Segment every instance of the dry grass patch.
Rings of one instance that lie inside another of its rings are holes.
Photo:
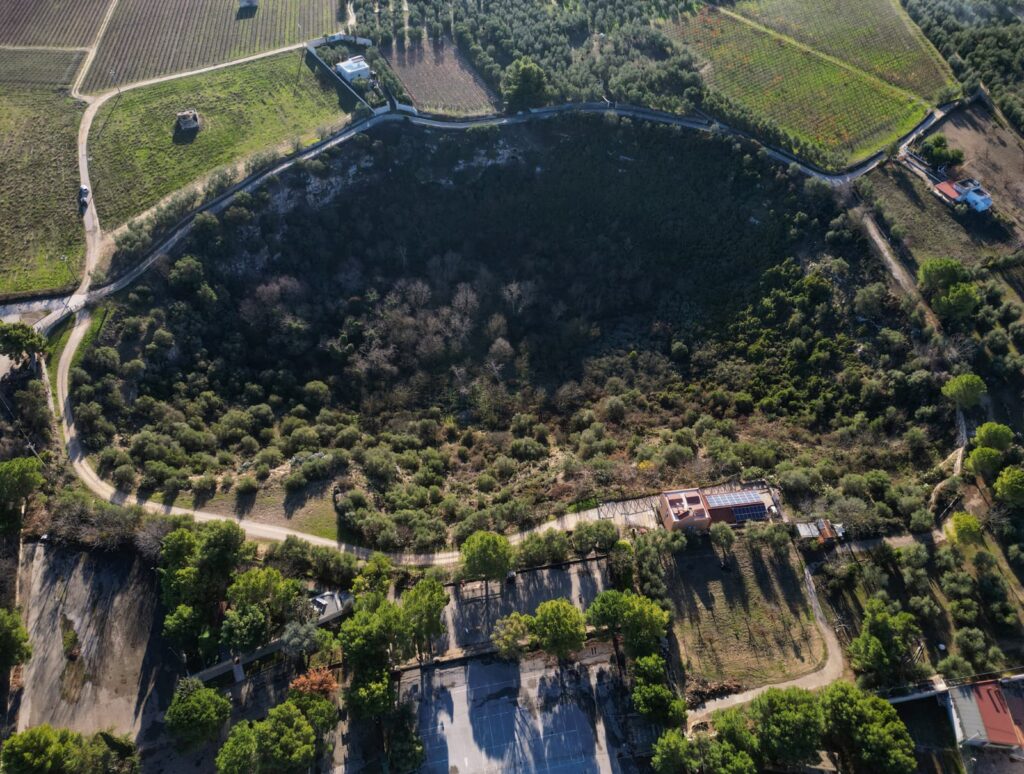
[[[725,570],[711,550],[686,551],[677,555],[669,582],[670,594],[677,612],[674,628],[688,675],[713,680],[738,680],[747,688],[800,676],[816,669],[826,657],[826,646],[814,618],[797,559],[792,550],[777,560],[770,552],[753,552],[746,541],[741,538],[735,542],[732,559]]]

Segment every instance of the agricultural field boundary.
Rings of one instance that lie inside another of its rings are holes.
[[[863,77],[872,81],[883,91],[891,92],[903,98],[910,99],[927,107],[922,98],[911,92],[888,82],[873,73],[862,69],[832,55],[808,45],[802,42],[733,11],[718,5],[711,5],[717,12],[734,20],[747,25],[760,32],[797,48],[802,51],[843,69],[859,77]]]
[[[910,16],[899,0],[883,0],[902,23],[907,33],[920,47],[921,51],[946,78],[949,85],[956,85],[957,81],[954,73],[945,59]],[[784,36],[788,34],[766,21],[758,21],[763,18],[756,10],[743,4],[742,0],[735,5],[727,4],[728,0],[705,0],[722,10],[729,10],[757,23],[764,25]],[[876,75],[886,82],[914,93],[927,102],[933,101],[930,96],[899,85],[850,60],[854,67]],[[823,42],[821,49],[815,49],[826,55],[828,42]],[[795,21],[793,27],[800,28]]]
[[[0,44],[0,50],[17,51],[52,51],[75,52],[87,52],[91,49],[88,47],[61,46],[29,45],[20,45]]]
[[[110,0],[92,45],[87,48],[87,54],[79,69],[78,74],[72,86],[71,94],[76,98],[87,101],[80,92],[80,88],[95,59],[99,46],[110,22],[119,0]]]

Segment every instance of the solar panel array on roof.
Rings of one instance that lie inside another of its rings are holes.
[[[734,506],[762,503],[760,492],[752,491],[735,491],[721,493],[707,494],[706,498],[711,508]]]
[[[740,506],[733,509],[734,516],[737,522],[743,522],[747,520],[760,520],[765,518],[767,513],[766,506],[762,503]]]

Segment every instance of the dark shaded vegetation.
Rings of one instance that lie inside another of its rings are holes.
[[[252,196],[242,194],[221,218],[200,215],[185,253],[124,294],[71,377],[77,424],[105,474],[122,488],[221,497],[280,486],[295,496],[332,482],[341,526],[375,548],[429,550],[476,531],[526,526],[578,501],[638,495],[672,483],[775,474],[794,507],[828,511],[856,535],[901,530],[923,503],[937,443],[951,434],[950,409],[939,395],[943,363],[937,347],[917,334],[883,284],[847,216],[835,208],[829,190],[776,166],[742,143],[622,122],[572,117],[503,138],[491,130],[455,137],[388,131],[369,136]],[[353,163],[363,164],[367,183],[314,207],[303,194]]]
[[[1024,23],[1020,20],[1024,7],[1019,0],[903,0],[907,10],[947,60],[968,91],[983,83],[1003,112],[1019,131],[1024,130],[1024,59],[1019,55],[1024,48]]]

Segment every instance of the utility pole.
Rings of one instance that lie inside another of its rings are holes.
[[[303,44],[300,49],[300,54],[298,62],[296,81],[297,83],[301,75],[301,67],[306,54],[305,42],[303,39],[302,23],[297,22],[297,26],[299,35],[299,41]]]

